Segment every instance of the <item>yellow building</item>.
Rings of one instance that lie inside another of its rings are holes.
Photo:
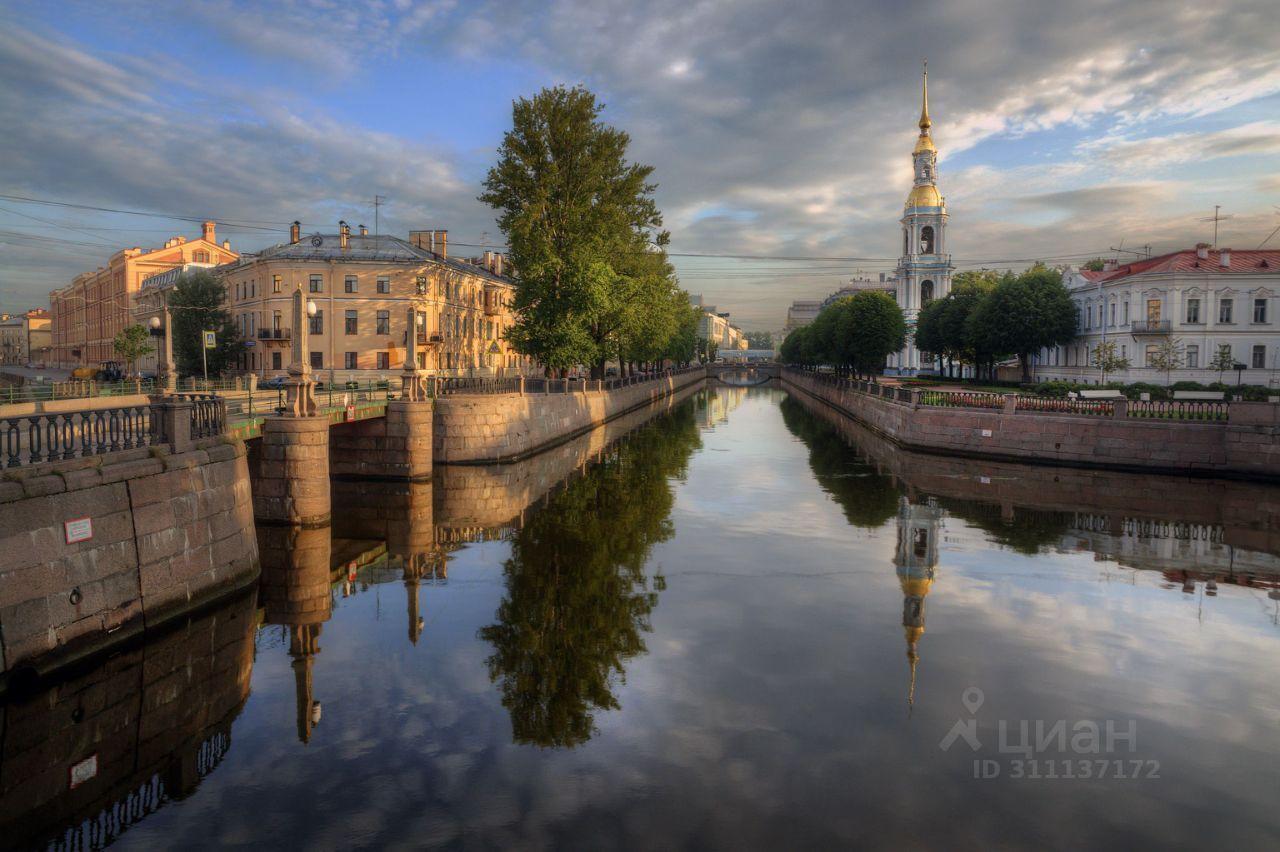
[[[288,368],[292,335],[290,298],[299,285],[318,310],[309,320],[310,365],[315,370],[333,371],[336,380],[376,378],[401,369],[406,355],[408,311],[411,305],[419,309],[419,367],[444,376],[516,375],[532,366],[528,359],[513,352],[503,337],[513,321],[514,282],[504,275],[504,256],[487,251],[483,258],[460,260],[448,256],[447,230],[413,231],[407,240],[387,235],[371,236],[362,225],[355,234],[342,222],[337,233],[304,235],[295,221],[288,244],[277,245],[216,270],[227,290],[229,309],[247,344],[240,369],[268,378]]]
[[[49,313],[44,309],[34,309],[19,315],[0,317],[0,364],[19,366],[43,366],[49,358],[51,334]]]
[[[202,223],[202,236],[192,241],[183,236],[174,236],[157,249],[126,248],[113,255],[105,267],[79,275],[67,286],[50,293],[51,331],[51,352],[48,366],[69,369],[79,366],[98,366],[106,361],[117,360],[113,348],[114,337],[124,328],[139,321],[136,316],[136,298],[144,279],[170,269],[191,263],[216,265],[234,261],[240,256],[230,248],[230,242],[217,243],[214,221]]]

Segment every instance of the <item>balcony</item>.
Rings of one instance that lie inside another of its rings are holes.
[[[1158,335],[1169,335],[1171,332],[1171,321],[1163,320],[1150,320],[1146,321],[1134,321],[1131,326],[1131,333],[1133,336]]]
[[[291,338],[291,330],[286,328],[270,328],[268,329],[258,329],[257,336],[259,340],[272,340],[289,341]]]

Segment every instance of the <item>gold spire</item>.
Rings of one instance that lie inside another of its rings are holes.
[[[928,113],[927,76],[927,58],[924,62],[922,93],[922,109],[919,124],[922,136],[926,136],[930,133],[931,123]]]

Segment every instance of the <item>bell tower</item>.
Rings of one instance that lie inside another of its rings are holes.
[[[908,340],[903,350],[889,359],[887,373],[894,375],[915,375],[934,371],[936,363],[925,358],[914,346],[914,329],[920,309],[931,300],[946,296],[950,291],[953,268],[946,238],[947,213],[945,201],[937,189],[937,151],[931,133],[932,124],[928,109],[927,60],[922,75],[922,97],[918,139],[913,150],[913,186],[905,203],[903,216],[900,220],[902,235],[902,252],[896,272],[896,299],[906,316],[908,327]]]

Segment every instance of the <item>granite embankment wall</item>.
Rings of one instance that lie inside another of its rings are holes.
[[[869,462],[904,486],[912,502],[918,502],[920,494],[997,505],[1002,517],[1013,518],[1018,511],[1082,513],[1111,518],[1110,529],[1122,529],[1117,520],[1134,518],[1147,521],[1221,527],[1225,544],[1265,553],[1280,553],[1280,490],[1266,483],[1214,479],[1180,480],[1165,474],[1128,472],[1092,468],[1067,468],[955,456],[925,455],[901,448],[825,402],[803,393],[795,398],[807,410],[830,425]]]
[[[196,443],[189,451],[173,454],[160,447],[135,449],[98,456],[46,463],[7,471],[0,485],[0,687],[18,666],[49,670],[163,623],[252,581],[257,576],[258,560],[244,444],[213,437]],[[90,518],[93,537],[69,544],[65,522]]]
[[[618,416],[666,397],[677,390],[706,380],[706,370],[700,368],[614,390],[543,394],[446,395],[437,400],[434,424],[434,462],[438,464],[478,464],[516,461],[575,437]]]
[[[1212,423],[914,405],[873,396],[823,381],[819,376],[788,368],[783,373],[783,382],[790,388],[818,398],[903,447],[922,452],[1058,465],[1265,480],[1280,477],[1280,406],[1268,403],[1231,403],[1229,423]]]

